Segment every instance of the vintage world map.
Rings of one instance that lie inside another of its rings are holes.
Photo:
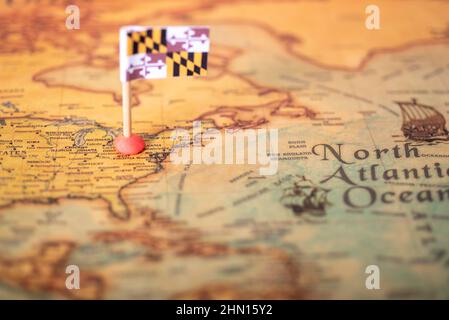
[[[380,31],[365,28],[365,1],[254,1],[236,0],[112,1],[75,1],[80,9],[80,30],[66,29],[66,1],[9,1],[0,4],[0,253],[0,298],[152,299],[185,298],[220,299],[229,298],[306,299],[449,298],[449,142],[446,122],[449,116],[449,1],[375,1],[380,10]],[[208,77],[132,82],[134,130],[145,137],[147,149],[136,157],[118,156],[111,143],[121,131],[121,96],[118,72],[118,30],[123,25],[210,25],[211,41]],[[257,165],[175,165],[169,161],[171,131],[178,127],[189,128],[196,119],[217,129],[278,128],[279,136],[279,171],[273,176],[260,176]],[[66,289],[67,265],[79,266],[81,278],[79,291]],[[365,269],[372,264],[380,269],[380,290],[367,290]]]

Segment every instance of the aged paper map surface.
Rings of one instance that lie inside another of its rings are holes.
[[[381,30],[366,30],[365,1],[336,1],[154,0],[150,1],[80,1],[80,30],[66,30],[65,1],[4,1],[0,6],[0,251],[0,298],[86,299],[225,298],[309,299],[320,298],[449,298],[449,146],[447,124],[449,117],[449,1],[375,1],[381,11]],[[113,150],[112,139],[121,131],[120,84],[118,74],[118,29],[123,25],[209,25],[211,32],[208,77],[133,82],[132,100],[135,132],[143,135],[148,146],[144,153],[133,157],[121,157]],[[195,119],[215,128],[279,128],[279,169],[276,175],[261,177],[255,165],[175,165],[169,161],[171,131],[178,127],[190,128]],[[67,265],[77,265],[81,273],[81,290],[68,290],[65,285]],[[365,269],[372,264],[380,267],[380,290],[367,290]]]

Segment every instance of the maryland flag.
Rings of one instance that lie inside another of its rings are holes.
[[[154,27],[134,26],[127,26],[120,29],[120,79],[122,83],[136,79],[157,79],[169,77],[190,76],[202,76],[207,74],[207,61],[210,44],[208,27],[198,26]]]

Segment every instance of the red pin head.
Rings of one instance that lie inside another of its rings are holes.
[[[134,155],[139,153],[143,151],[145,147],[145,143],[143,139],[140,136],[133,134],[131,136],[127,137],[121,135],[115,138],[114,143],[115,149],[120,153],[124,155]]]

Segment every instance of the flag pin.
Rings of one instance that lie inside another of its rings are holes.
[[[115,138],[114,143],[115,149],[120,153],[126,155],[133,155],[142,152],[145,148],[144,138],[132,133],[131,101],[131,90],[130,81],[138,79],[160,79],[169,77],[192,76],[202,76],[207,75],[207,62],[210,43],[209,36],[209,28],[202,26],[149,27],[145,26],[128,26],[120,28],[120,79],[122,88],[123,134]]]

